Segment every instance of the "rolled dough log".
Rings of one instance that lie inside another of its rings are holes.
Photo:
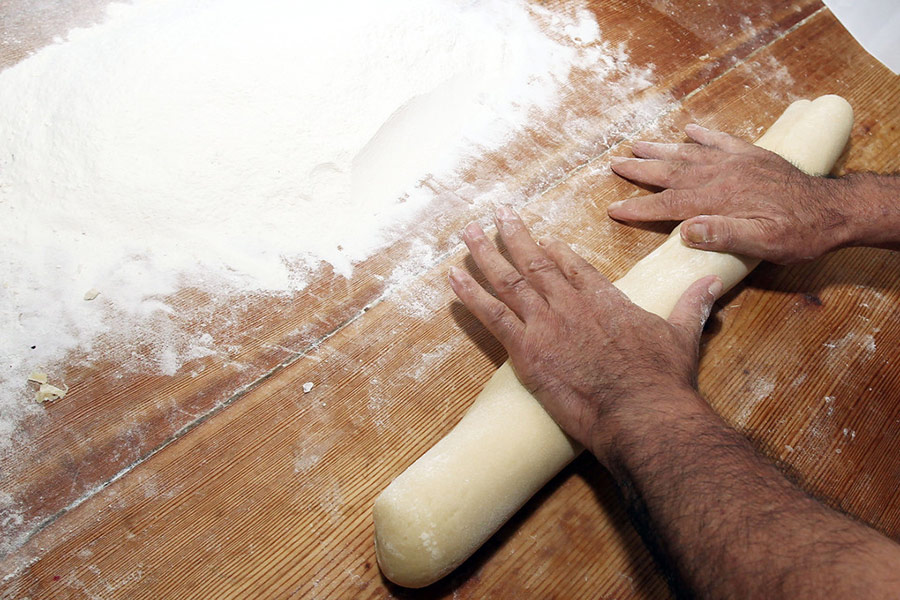
[[[535,493],[583,450],[561,430],[531,394],[519,383],[508,361],[494,374],[457,426],[389,485],[374,503],[375,545],[378,563],[386,578],[405,587],[423,587],[443,577],[469,557]],[[689,248],[682,243],[677,231],[614,284],[638,305],[666,319],[681,294],[696,280],[711,273],[721,277],[726,290],[738,282],[758,264],[758,260]],[[847,142],[853,118],[851,105],[839,96],[827,95],[812,101],[800,100],[792,104],[756,144],[777,153],[812,175],[828,174]]]

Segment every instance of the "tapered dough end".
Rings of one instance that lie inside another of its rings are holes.
[[[519,382],[508,361],[496,371],[462,419],[450,433],[404,471],[376,499],[373,510],[376,552],[379,566],[389,580],[406,587],[424,587],[442,578],[463,562],[538,490],[583,450],[560,429],[539,403]]]
[[[442,526],[454,516],[441,511],[441,499],[453,494],[448,481],[443,481],[433,468],[427,468],[429,459],[425,459],[426,470],[418,469],[424,462],[418,461],[412,474],[407,470],[376,498],[373,509],[376,559],[383,575],[392,582],[408,588],[421,588],[437,581],[454,569],[467,556],[467,550],[462,550],[454,544],[455,539],[448,539],[448,530]],[[450,528],[451,537],[456,528]]]
[[[793,102],[764,133],[754,144],[758,146],[777,153],[777,150],[789,133],[791,128],[803,115],[808,107],[812,104],[812,100],[801,99]]]
[[[777,153],[809,175],[820,176],[828,174],[843,151],[849,136],[853,121],[853,110],[848,101],[838,95],[824,95],[812,101],[800,100],[794,102],[762,137],[755,143],[758,146]]]
[[[375,549],[377,562],[382,573],[388,580],[403,587],[414,588],[424,587],[438,580],[445,574],[428,560],[430,554],[423,540],[413,540],[407,539],[410,524],[403,519],[396,503],[382,494],[376,500],[373,511],[375,523]],[[391,540],[401,540],[402,549],[397,547]]]

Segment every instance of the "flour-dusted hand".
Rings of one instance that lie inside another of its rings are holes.
[[[547,240],[535,243],[520,218],[508,207],[498,209],[495,222],[513,263],[504,258],[478,225],[468,225],[463,236],[473,258],[499,297],[492,296],[465,271],[451,268],[450,281],[457,296],[506,348],[519,379],[567,433],[593,451],[602,461],[623,419],[628,419],[651,402],[659,402],[659,391],[691,390],[695,387],[699,336],[717,294],[721,291],[721,281],[715,277],[702,278],[686,291],[667,321],[639,308],[586,261],[560,241]]]
[[[684,241],[697,248],[732,252],[784,264],[810,260],[851,241],[851,221],[846,182],[807,175],[776,154],[722,132],[712,131],[696,125],[688,125],[684,131],[695,143],[662,143],[636,142],[632,148],[636,158],[614,158],[612,168],[617,174],[640,183],[666,188],[661,192],[616,203],[609,207],[609,215],[616,219],[632,221],[687,220],[681,230]]]

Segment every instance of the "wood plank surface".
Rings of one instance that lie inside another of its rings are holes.
[[[3,598],[445,597],[667,597],[666,588],[622,510],[607,474],[586,456],[562,473],[461,569],[431,589],[413,593],[388,585],[378,574],[372,543],[371,502],[382,488],[453,426],[503,357],[502,348],[453,300],[445,281],[447,266],[468,264],[455,232],[469,219],[484,217],[490,207],[469,204],[458,190],[444,190],[430,227],[411,231],[382,255],[358,266],[350,281],[325,274],[298,299],[251,299],[233,316],[249,333],[217,332],[236,349],[204,361],[201,376],[149,377],[135,373],[116,379],[116,365],[98,365],[92,373],[71,373],[73,396],[51,407],[45,420],[29,424],[31,444],[14,458],[3,457],[3,490],[15,494],[25,514],[21,545],[3,560]],[[633,139],[683,139],[680,129],[693,120],[753,138],[794,98],[837,92],[849,99],[857,114],[852,140],[839,170],[898,171],[900,83],[862,50],[818,3],[740,2],[696,11],[690,2],[599,3],[591,4],[608,38],[625,40],[635,64],[654,64],[654,89],[624,98],[598,99],[602,90],[574,88],[560,112],[516,145],[472,166],[472,181],[501,180],[518,195],[512,198],[537,230],[566,239],[613,278],[661,241],[664,227],[635,229],[607,220],[604,208],[611,201],[642,192],[608,173],[608,153],[624,154]],[[895,537],[900,534],[897,456],[900,439],[898,381],[900,262],[897,253],[855,248],[791,269],[765,265],[722,301],[702,351],[701,388],[714,407],[811,491]],[[424,238],[435,250],[435,258],[394,288],[385,282],[414,242]],[[594,135],[570,138],[565,123],[583,119]],[[216,305],[196,292],[186,292],[182,303]],[[306,380],[317,384],[308,395],[298,390]],[[648,93],[662,94],[663,102],[647,102]]]
[[[178,437],[230,405],[263,378],[302,355],[398,287],[407,287],[399,293],[417,293],[408,273],[422,272],[459,244],[457,232],[468,221],[484,217],[492,205],[505,201],[521,205],[553,186],[677,100],[809,15],[818,5],[810,0],[792,4],[770,0],[764,3],[745,1],[734,7],[738,12],[722,21],[716,10],[704,27],[689,19],[690,28],[679,24],[692,5],[617,2],[592,4],[605,38],[612,44],[625,44],[634,68],[652,68],[653,87],[635,90],[619,85],[615,77],[599,85],[584,78],[575,81],[561,107],[501,151],[479,159],[469,168],[466,188],[448,188],[432,181],[440,197],[417,226],[398,237],[397,241],[357,267],[351,280],[333,274],[328,266],[300,295],[277,298],[269,296],[215,297],[197,290],[185,290],[173,299],[172,327],[212,337],[215,355],[187,362],[175,376],[148,375],[145,369],[128,367],[133,355],[149,354],[152,348],[119,340],[107,353],[111,358],[83,367],[84,357],[74,355],[58,378],[72,388],[65,402],[48,406],[44,413],[21,424],[23,443],[0,458],[4,491],[12,497],[9,508],[15,515],[3,532],[15,548],[55,518]],[[95,0],[72,2],[67,10],[54,11],[51,4],[31,5],[22,0],[2,6],[4,20],[18,32],[4,48],[0,65],[10,65],[65,32],[68,24],[85,26],[100,19],[102,3]],[[623,260],[640,258],[637,252],[622,256]],[[427,302],[418,303],[419,310],[431,310]],[[31,392],[23,380],[23,395]],[[425,257],[417,249],[428,247]]]

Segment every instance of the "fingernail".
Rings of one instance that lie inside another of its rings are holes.
[[[621,201],[616,201],[608,205],[608,212],[611,212],[619,209],[624,205],[624,201],[620,200]]]
[[[464,230],[464,234],[471,239],[478,239],[484,235],[482,230],[478,224],[473,222],[466,226]]]
[[[690,128],[702,130],[706,130],[706,128],[696,123],[691,123],[687,125],[686,124],[685,129]]]
[[[460,274],[460,270],[458,268],[451,266],[448,273],[449,278],[452,284],[459,283]]]
[[[723,283],[721,279],[717,278],[709,285],[708,291],[713,297],[718,298],[721,293],[723,289]]]
[[[515,214],[508,205],[501,205],[496,211],[496,215],[499,219],[504,220],[511,220],[515,218]]]
[[[544,247],[549,245],[553,242],[553,238],[549,237],[543,237],[539,239],[538,239],[537,243],[541,246]]]
[[[715,241],[715,236],[709,229],[705,223],[694,223],[685,227],[684,232],[685,237],[690,243],[701,244],[710,243]]]

